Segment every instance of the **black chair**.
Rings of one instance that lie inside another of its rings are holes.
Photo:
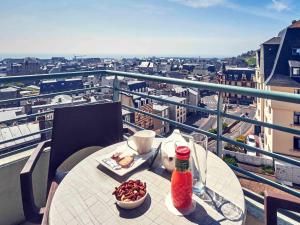
[[[48,213],[51,201],[60,180],[61,174],[59,175],[57,171],[58,167],[69,157],[80,150],[92,146],[98,146],[105,147],[123,140],[123,128],[121,106],[120,102],[109,103],[61,108],[54,109],[54,117],[52,135],[52,140],[46,141],[39,144],[26,163],[20,174],[21,190],[24,214],[27,221],[34,223],[48,224]],[[48,173],[47,196],[47,202],[45,208],[39,208],[35,205],[33,191],[32,174],[39,158],[41,154],[46,147],[51,147]]]
[[[268,225],[276,225],[277,223],[277,213],[279,209],[284,209],[300,213],[300,198],[287,194],[283,193],[278,193],[270,191],[265,191],[264,207],[265,209],[265,224]]]

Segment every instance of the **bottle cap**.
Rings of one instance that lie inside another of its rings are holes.
[[[176,157],[179,159],[183,159],[181,160],[188,159],[190,155],[190,151],[189,147],[185,146],[177,146],[176,149]]]

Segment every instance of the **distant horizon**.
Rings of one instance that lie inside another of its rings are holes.
[[[15,53],[17,54],[9,53],[0,53],[0,60],[7,59],[7,58],[16,59],[30,57],[32,57],[40,59],[49,59],[53,57],[63,57],[67,59],[72,59],[76,56],[78,56],[78,58],[149,58],[153,57],[160,58],[170,58],[174,57],[179,58],[201,58],[205,59],[220,58],[224,58],[237,57],[238,55],[229,56],[223,55],[157,55],[159,54],[153,55],[142,55],[120,54],[47,54],[41,53],[37,54],[33,53]],[[245,53],[248,51],[244,52]],[[240,55],[243,53],[239,54]]]

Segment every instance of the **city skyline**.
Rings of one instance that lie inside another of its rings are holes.
[[[80,54],[91,56],[180,56],[222,57],[238,55],[249,50],[259,49],[259,44],[271,37],[278,34],[273,32],[287,26],[294,19],[299,19],[300,2],[293,0],[283,0],[245,1],[241,2],[236,0],[190,0],[140,1],[128,0],[120,1],[116,0],[110,1],[82,0],[44,1],[30,0],[23,3],[16,0],[2,2],[0,12],[1,16],[0,29],[5,32],[0,37],[0,57],[11,56],[26,56],[59,55],[70,56]]]

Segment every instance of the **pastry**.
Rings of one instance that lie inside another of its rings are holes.
[[[125,156],[118,161],[118,163],[122,168],[126,168],[130,167],[133,161],[134,161],[134,157],[129,155],[128,155],[126,156]]]

